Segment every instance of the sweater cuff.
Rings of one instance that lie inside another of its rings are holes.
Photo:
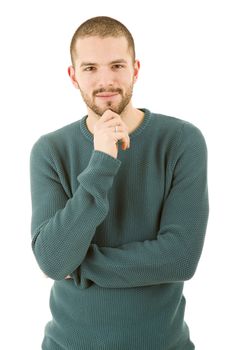
[[[109,171],[112,175],[116,175],[117,172],[121,164],[121,161],[117,158],[115,158],[111,156],[104,152],[96,150],[93,150],[92,156],[91,156],[88,167],[97,167],[102,168],[110,170]]]
[[[86,168],[76,179],[86,188],[86,190],[94,195],[98,195],[105,196],[105,194],[112,186],[115,176],[120,168],[121,162],[120,160],[109,155],[103,152],[94,150],[92,154],[88,164]]]

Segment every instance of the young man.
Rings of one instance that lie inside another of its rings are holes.
[[[199,129],[189,122],[173,117],[152,113],[147,108],[139,109],[133,107],[131,98],[134,84],[138,76],[140,64],[135,58],[134,42],[132,36],[124,25],[110,17],[95,17],[84,22],[76,31],[71,42],[71,65],[68,70],[72,83],[80,92],[87,107],[87,115],[71,124],[42,136],[33,145],[30,158],[32,209],[32,248],[41,270],[54,281],[50,296],[52,319],[46,326],[42,350],[101,350],[190,350],[195,348],[184,320],[185,300],[183,293],[183,283],[194,275],[202,251],[208,218],[207,151],[205,140]]]

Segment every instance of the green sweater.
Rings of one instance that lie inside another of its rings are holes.
[[[41,136],[32,147],[30,158],[32,209],[31,231],[33,252],[41,270],[54,281],[50,294],[50,307],[53,319],[46,324],[42,350],[188,350],[195,349],[189,334],[189,329],[184,320],[185,300],[183,293],[184,281],[190,279],[194,274],[202,251],[208,218],[207,159],[206,143],[200,130],[192,124],[174,117],[151,113],[148,109],[141,109],[145,113],[143,121],[137,129],[130,134],[130,149],[123,151],[120,146],[117,159],[103,152],[94,150],[93,137],[86,125],[87,116],[57,130]],[[64,279],[70,274],[73,279]]]

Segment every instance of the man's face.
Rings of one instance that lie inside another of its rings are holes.
[[[100,116],[109,108],[116,113],[121,114],[125,107],[130,103],[133,91],[133,86],[138,74],[139,66],[138,60],[133,64],[131,55],[128,48],[128,43],[125,37],[120,37],[116,38],[112,37],[102,38],[95,36],[76,40],[76,46],[75,67],[74,76],[77,86],[80,90],[83,99],[87,106],[96,114]]]

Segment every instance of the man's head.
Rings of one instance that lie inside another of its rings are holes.
[[[70,46],[70,53],[71,57],[72,65],[75,66],[76,55],[78,54],[78,48],[76,45],[77,40],[93,36],[97,36],[101,38],[114,37],[114,38],[125,37],[127,41],[129,51],[132,56],[132,61],[134,64],[135,58],[135,49],[134,40],[131,34],[127,28],[120,22],[110,17],[103,16],[99,16],[90,19],[81,24],[75,32],[72,38]]]
[[[79,89],[84,100],[88,108],[96,114],[100,116],[109,108],[120,115],[131,101],[133,86],[136,80],[140,66],[139,61],[135,60],[135,54],[134,41],[128,29],[121,23],[113,18],[103,16],[92,18],[81,24],[74,34],[71,42],[70,49],[72,65],[68,70],[71,79],[75,87]]]

